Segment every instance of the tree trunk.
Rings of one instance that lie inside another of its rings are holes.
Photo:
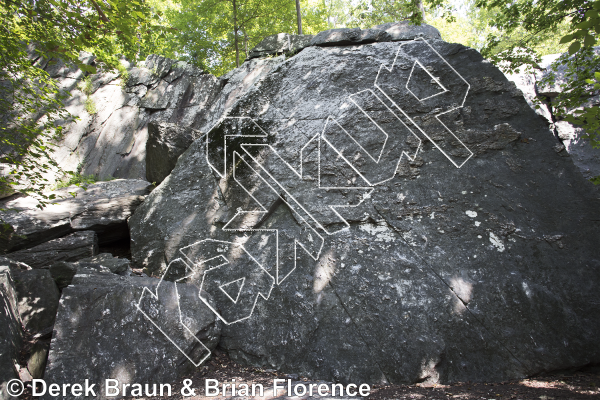
[[[248,37],[245,29],[243,30],[242,30],[244,37],[244,45],[246,60],[248,57]]]
[[[237,7],[236,0],[233,0],[233,8],[234,28],[234,37],[236,56],[236,67],[239,67],[239,53],[238,36],[237,15]]]
[[[300,0],[296,0],[296,8],[297,16],[298,34],[301,35],[302,35],[302,24],[301,15]]]
[[[425,12],[423,2],[422,0],[416,0],[416,5],[419,10],[420,10],[421,16],[422,21],[420,22],[425,23]]]

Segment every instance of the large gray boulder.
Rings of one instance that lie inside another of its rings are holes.
[[[36,334],[51,329],[54,323],[59,302],[60,294],[57,286],[49,271],[44,269],[34,269],[26,271],[13,270],[12,272],[18,299],[18,311],[22,321],[23,327],[28,330],[31,334]]]
[[[58,190],[52,193],[58,198],[53,203],[40,210],[35,199],[30,197],[22,197],[2,202],[0,207],[9,211],[0,213],[0,217],[11,226],[12,232],[8,237],[0,237],[0,251],[12,252],[18,250],[35,246],[53,239],[59,238],[76,231],[94,230],[98,234],[99,244],[108,243],[128,237],[127,220],[153,187],[149,182],[137,179],[125,180],[120,179],[111,181],[97,183],[89,185],[86,189],[74,186]]]
[[[15,399],[19,397],[9,395],[6,391],[8,382],[19,377],[16,366],[19,361],[19,354],[22,344],[22,334],[21,320],[19,316],[17,302],[17,297],[12,278],[10,269],[5,266],[0,266],[0,400]]]
[[[391,41],[392,37],[383,30],[375,29],[345,28],[338,28],[320,32],[311,40],[310,45],[313,46],[338,46],[360,44],[366,43]]]
[[[357,382],[478,381],[502,380],[600,362],[600,316],[595,305],[600,277],[599,221],[600,203],[597,189],[581,176],[570,157],[563,157],[553,149],[557,143],[514,84],[474,49],[438,41],[375,42],[367,45],[308,47],[275,68],[236,101],[227,115],[179,157],[175,169],[148,197],[130,219],[133,266],[158,277],[181,256],[216,303],[213,312],[226,323],[220,345],[237,361],[321,379]],[[186,275],[183,271],[169,275],[173,281]]]
[[[374,29],[378,29],[384,31],[391,36],[391,41],[396,41],[413,40],[419,38],[429,40],[441,40],[442,38],[440,32],[435,27],[426,24],[416,25],[411,24],[409,21],[403,21],[399,22],[391,22],[375,26]]]
[[[105,399],[104,383],[106,379],[117,379],[120,385],[129,383],[154,384],[173,382],[185,373],[194,369],[194,363],[201,364],[216,346],[220,336],[221,324],[210,310],[198,297],[198,287],[192,284],[168,282],[149,278],[118,276],[109,272],[100,272],[83,268],[78,270],[71,286],[63,289],[44,378],[47,383],[68,383],[88,379],[92,382],[97,382],[96,398]]]
[[[56,262],[65,261],[75,261],[94,256],[98,254],[98,240],[95,231],[82,231],[73,233],[61,238],[52,240],[30,248],[7,254],[7,258],[26,264],[33,268],[47,268]]]

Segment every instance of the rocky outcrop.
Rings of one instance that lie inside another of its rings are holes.
[[[374,29],[382,30],[383,31],[390,35],[392,41],[402,41],[418,39],[433,40],[441,40],[442,38],[440,32],[434,27],[430,25],[424,24],[416,26],[406,21],[402,21],[400,22],[391,22],[375,26]]]
[[[99,399],[105,398],[104,383],[106,379],[117,379],[120,385],[133,383],[156,384],[173,382],[195,366],[188,360],[200,361],[219,341],[221,326],[215,316],[206,308],[192,307],[198,300],[196,285],[163,281],[158,288],[156,279],[118,276],[109,272],[99,272],[83,268],[79,270],[71,285],[63,290],[44,379],[48,382],[65,383],[88,379],[92,382],[98,382],[95,393]],[[144,287],[154,294],[142,300]],[[184,305],[185,313],[179,314],[177,307],[180,303]],[[194,335],[203,338],[204,347],[196,340]],[[175,345],[180,346],[185,355]],[[64,399],[76,398],[68,396]]]
[[[19,353],[22,343],[22,333],[21,322],[18,311],[17,302],[17,297],[12,278],[10,269],[5,266],[0,266],[0,399],[4,400],[11,399],[17,399],[19,396],[10,396],[6,390],[8,382],[19,377],[16,365],[18,365],[19,357]]]
[[[150,274],[175,280],[187,276],[187,267],[196,271],[197,281],[216,303],[212,311],[226,323],[220,345],[237,361],[322,379],[354,382],[479,381],[501,380],[599,362],[600,318],[595,310],[600,254],[596,243],[600,205],[596,189],[582,177],[570,158],[555,152],[556,141],[514,84],[475,50],[433,39],[425,41],[412,35],[415,40],[378,42],[357,45],[307,47],[263,76],[230,106],[228,113],[180,156],[173,171],[146,199],[129,221],[132,241],[132,264]],[[253,59],[239,69],[252,68]]]
[[[556,88],[537,88],[537,77],[520,76],[516,86],[474,50],[441,41],[435,27],[388,23],[369,29],[334,29],[311,36],[281,34],[268,37],[251,51],[245,64],[218,79],[184,63],[153,55],[137,66],[127,65],[127,74],[101,73],[92,76],[85,95],[78,86],[85,74],[64,65],[44,65],[73,95],[68,106],[81,120],[67,126],[58,152],[61,166],[88,174],[134,178],[57,191],[58,201],[41,212],[26,197],[5,201],[1,207],[14,209],[2,216],[13,228],[12,236],[0,244],[9,256],[46,269],[62,292],[46,369],[48,322],[34,323],[30,316],[40,304],[31,301],[30,294],[44,292],[33,285],[48,281],[48,273],[4,258],[0,264],[36,279],[24,279],[22,320],[41,336],[24,373],[58,384],[88,379],[99,383],[115,377],[121,384],[171,382],[203,363],[217,344],[238,362],[329,381],[383,383],[478,381],[502,380],[600,362],[600,321],[595,304],[600,275],[598,192],[581,174],[547,127],[559,128],[548,99],[539,119],[526,103],[533,104],[531,93],[543,93],[551,99]],[[97,236],[101,245],[131,237],[132,261],[106,254],[66,257],[46,250],[84,232]],[[83,111],[83,99],[92,98],[97,112]]]
[[[183,62],[179,62],[151,54],[144,63],[134,66],[125,60],[121,62],[127,69],[127,73],[122,75],[112,72],[102,72],[89,76],[91,89],[87,89],[83,80],[87,75],[73,67],[40,64],[47,69],[52,69],[52,74],[58,81],[59,86],[71,94],[65,103],[67,111],[80,119],[74,122],[64,122],[65,128],[61,139],[56,144],[56,151],[53,157],[64,171],[74,171],[87,175],[95,175],[98,179],[118,178],[146,180],[146,147],[148,139],[148,123],[161,122],[176,124],[186,128],[192,128],[202,132],[224,114],[242,92],[284,59],[257,60],[248,68],[237,69],[236,73],[217,78]],[[63,178],[52,173],[46,178],[56,180]]]
[[[98,254],[98,240],[95,231],[80,231],[58,239],[51,240],[31,248],[7,254],[7,257],[26,264],[33,268],[46,268],[55,263],[61,261],[75,261]]]
[[[11,226],[12,232],[8,238],[0,237],[0,251],[12,252],[20,249],[29,248],[76,231],[92,230],[96,232],[100,244],[107,243],[129,237],[127,226],[127,220],[136,208],[151,190],[153,186],[146,181],[134,179],[135,180],[117,180],[95,183],[84,188],[78,187],[69,187],[53,192],[57,199],[51,204],[40,210],[36,199],[29,197],[23,197],[5,200],[0,207],[9,210],[0,214],[1,218]],[[90,254],[83,257],[94,255]]]
[[[248,59],[281,54],[292,56],[303,49],[310,46],[341,46],[371,43],[375,42],[402,41],[412,40],[417,38],[426,39],[442,39],[439,31],[432,26],[424,24],[419,26],[412,25],[407,21],[382,24],[371,29],[349,28],[337,28],[321,32],[316,35],[292,35],[284,33],[269,36],[264,39],[249,52]]]

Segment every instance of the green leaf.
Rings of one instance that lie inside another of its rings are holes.
[[[570,45],[568,50],[569,54],[573,55],[574,54],[581,48],[581,44],[579,41],[575,41],[577,42],[574,42]]]
[[[592,21],[588,20],[586,20],[576,25],[576,28],[583,29],[587,29],[591,28],[593,24]]]
[[[570,42],[574,39],[573,35],[569,34],[562,37],[559,43],[562,44]]]
[[[591,35],[588,34],[585,38],[584,42],[584,46],[589,47],[593,47],[596,42],[596,38]]]

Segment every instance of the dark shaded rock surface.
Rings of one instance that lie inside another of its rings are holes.
[[[6,267],[10,269],[11,270],[29,270],[32,268],[27,265],[21,262],[16,261],[3,256],[0,256],[0,267]]]
[[[115,274],[121,275],[125,274],[128,270],[130,265],[130,261],[128,259],[115,257],[108,253],[101,253],[96,256],[88,258],[82,259],[76,263],[81,267],[89,268],[94,265],[98,265],[107,269],[111,272]]]
[[[2,219],[11,226],[12,232],[8,239],[0,237],[0,250],[10,252],[35,246],[53,239],[59,238],[75,231],[92,230],[96,232],[100,243],[107,243],[129,237],[127,226],[127,220],[153,187],[149,182],[137,179],[117,180],[96,183],[88,186],[86,190],[74,186],[52,192],[57,196],[56,204],[49,205],[42,210],[38,209],[36,200],[27,196],[2,202],[1,207],[10,210],[1,214]],[[74,198],[70,193],[77,194]]]
[[[167,177],[175,166],[178,158],[189,146],[193,141],[201,136],[198,131],[191,128],[169,123],[148,123],[148,140],[146,146],[146,176],[149,181],[159,184]]]
[[[70,234],[61,238],[51,240],[31,248],[7,254],[7,257],[26,264],[33,268],[48,268],[53,264],[60,261],[76,261],[85,258],[95,256],[98,252],[98,239],[95,231],[82,231]]]
[[[18,298],[18,309],[24,328],[33,334],[44,331],[53,326],[59,302],[60,294],[57,286],[49,271],[45,269],[34,269],[27,271],[12,271]]]
[[[221,344],[236,361],[316,378],[349,382],[483,381],[502,380],[600,362],[600,317],[596,309],[600,269],[599,235],[600,205],[598,191],[582,177],[570,158],[555,152],[556,143],[545,124],[527,104],[519,89],[475,50],[437,40],[418,40],[337,47],[308,47],[271,71],[235,101],[224,118],[180,156],[174,171],[150,195],[130,219],[133,265],[159,277],[179,257],[204,280],[202,288],[216,299],[214,312],[230,324],[224,327]],[[169,274],[172,280],[185,276],[183,267]]]
[[[19,353],[22,343],[22,334],[21,321],[18,312],[16,291],[15,291],[10,269],[4,266],[0,266],[0,399],[4,400],[11,399],[17,399],[18,397],[9,396],[6,390],[7,383],[12,379],[18,378],[18,372],[15,365],[19,360]]]
[[[48,383],[67,383],[87,379],[91,382],[98,382],[95,398],[105,398],[104,379],[117,379],[121,384],[128,383],[154,384],[172,382],[195,367],[186,357],[198,361],[207,355],[208,350],[201,346],[194,335],[200,337],[209,349],[214,348],[219,340],[221,325],[210,311],[197,297],[198,288],[190,284],[168,282],[150,278],[124,277],[107,272],[99,272],[83,268],[78,271],[71,285],[63,290],[56,321],[44,379]],[[175,346],[163,332],[182,348],[185,355]],[[140,303],[144,288],[148,288],[145,299]],[[140,310],[144,310],[153,320],[148,319]],[[184,310],[180,315],[178,307]]]

